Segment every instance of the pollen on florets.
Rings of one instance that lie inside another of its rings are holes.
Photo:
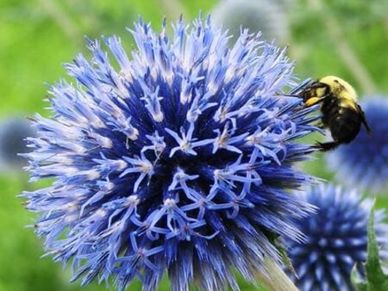
[[[154,32],[149,24],[139,21],[132,32],[137,48],[129,57],[116,36],[104,40],[110,52],[105,51],[99,41],[89,41],[88,46],[93,56],[91,61],[79,54],[72,64],[66,65],[69,75],[78,80],[74,85],[62,80],[50,89],[53,118],[46,118],[36,115],[35,122],[39,137],[28,139],[33,152],[26,155],[30,160],[31,179],[54,178],[52,186],[24,194],[29,209],[41,215],[36,224],[37,233],[44,238],[47,251],[59,262],[72,262],[75,279],[82,277],[82,283],[113,278],[121,291],[136,277],[142,281],[144,290],[156,290],[163,273],[167,272],[173,290],[187,290],[191,282],[205,290],[239,289],[232,270],[237,270],[248,280],[254,280],[254,273],[263,269],[263,258],[267,257],[276,262],[281,261],[269,234],[282,235],[298,241],[302,234],[293,226],[292,218],[302,216],[311,211],[311,207],[288,191],[312,182],[312,178],[292,167],[293,162],[306,159],[313,149],[296,139],[317,130],[310,123],[316,119],[308,114],[315,108],[304,108],[301,99],[282,95],[287,91],[296,94],[298,90],[292,72],[293,67],[283,51],[260,40],[258,36],[244,30],[234,46],[229,48],[226,33],[214,27],[209,17],[205,22],[197,18],[190,27],[181,20],[174,25],[174,35],[170,39],[166,34],[164,24],[160,33]]]

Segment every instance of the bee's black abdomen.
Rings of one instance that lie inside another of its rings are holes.
[[[330,115],[328,119],[328,126],[331,132],[332,136],[334,140],[340,143],[348,143],[352,141],[356,137],[360,130],[361,124],[361,118],[359,113],[352,108],[338,107],[336,114]]]
[[[325,126],[326,127],[330,127],[330,124],[332,124],[335,122],[335,118],[339,115],[339,108],[340,110],[339,103],[339,99],[332,96],[326,100],[322,105],[321,109],[322,115],[322,121]]]

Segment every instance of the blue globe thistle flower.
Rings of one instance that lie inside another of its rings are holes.
[[[288,191],[311,182],[312,178],[292,168],[293,162],[306,159],[313,150],[310,145],[301,144],[297,139],[316,130],[310,123],[317,118],[310,115],[314,108],[304,108],[301,98],[281,96],[283,91],[295,85],[291,64],[285,56],[285,51],[261,41],[244,30],[234,46],[229,48],[227,34],[212,26],[210,17],[204,22],[197,18],[189,29],[181,19],[175,24],[173,38],[167,37],[164,24],[160,33],[154,32],[149,25],[139,21],[131,32],[138,48],[129,57],[116,36],[104,39],[113,60],[97,41],[88,41],[93,57],[90,62],[81,54],[65,68],[77,81],[74,85],[63,80],[50,89],[53,118],[35,117],[39,137],[28,140],[34,151],[29,154],[31,179],[54,178],[52,186],[24,194],[29,209],[41,215],[35,226],[38,234],[45,238],[47,253],[65,264],[71,262],[75,279],[82,277],[82,283],[87,284],[97,277],[99,281],[113,278],[121,291],[136,277],[142,281],[144,290],[155,290],[164,272],[168,273],[173,290],[187,290],[192,282],[205,290],[239,289],[232,271],[237,270],[248,280],[253,281],[255,272],[265,273],[264,258],[281,263],[272,237],[282,235],[298,241],[302,235],[292,222],[292,217],[301,217],[310,211],[312,207]],[[295,93],[301,89],[295,88],[290,93]]]
[[[337,181],[347,186],[356,186],[364,190],[368,190],[375,193],[385,191],[388,186],[388,99],[381,97],[375,97],[370,99],[366,99],[362,104],[363,109],[367,118],[369,125],[373,132],[369,135],[363,127],[358,136],[349,144],[340,147],[328,155],[327,158],[329,168],[333,170]]]
[[[287,44],[289,37],[289,23],[288,18],[282,3],[277,3],[276,1],[268,0],[255,1],[247,0],[225,0],[218,3],[213,10],[213,14],[214,22],[228,30],[231,35],[234,36],[234,40],[236,40],[240,34],[240,30],[246,28],[251,32],[261,32],[264,38],[270,40],[274,40],[278,43],[283,44]]]
[[[289,255],[296,273],[290,276],[301,291],[320,290],[353,290],[350,279],[352,268],[356,265],[360,265],[366,261],[367,251],[367,224],[373,201],[366,199],[362,200],[357,191],[347,191],[337,186],[329,184],[316,186],[302,195],[306,201],[317,207],[317,212],[309,216],[296,220],[297,225],[306,237],[304,242],[298,242],[286,240]],[[388,259],[388,225],[383,222],[385,215],[383,211],[376,211],[375,223],[377,238],[381,248],[380,253],[382,259]]]
[[[0,122],[0,171],[21,170],[26,164],[26,160],[22,157],[17,154],[21,153],[25,153],[29,150],[26,146],[25,140],[27,137],[31,137],[35,135],[33,128],[31,126],[30,122],[20,117],[10,117],[5,119]]]

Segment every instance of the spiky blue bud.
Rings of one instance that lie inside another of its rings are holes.
[[[22,170],[22,166],[26,165],[26,160],[18,155],[20,153],[26,153],[28,149],[25,142],[25,138],[34,136],[35,134],[33,129],[28,121],[20,117],[10,117],[5,119],[0,122],[0,171],[8,172],[11,170]]]
[[[31,179],[54,178],[52,186],[24,194],[30,210],[41,214],[36,226],[37,233],[45,239],[46,251],[64,264],[71,261],[75,279],[82,277],[85,285],[94,279],[105,280],[113,277],[121,291],[136,277],[142,281],[144,290],[155,290],[164,273],[168,273],[173,290],[187,291],[191,282],[205,290],[239,289],[233,271],[237,270],[248,280],[253,281],[255,272],[264,272],[263,257],[280,262],[271,234],[287,236],[297,241],[302,235],[293,225],[292,218],[303,216],[312,208],[288,191],[311,182],[310,177],[292,167],[293,162],[306,159],[312,151],[311,146],[300,143],[297,139],[317,129],[309,123],[316,119],[308,114],[315,108],[304,108],[302,99],[284,96],[284,91],[294,88],[291,93],[297,92],[292,71],[293,67],[282,50],[259,40],[257,36],[244,31],[234,46],[229,48],[226,33],[212,26],[210,18],[205,21],[196,19],[190,28],[181,20],[175,24],[173,38],[167,37],[164,25],[160,33],[154,32],[149,25],[139,21],[131,32],[138,48],[128,56],[116,36],[104,40],[111,53],[105,52],[98,41],[88,41],[93,57],[90,62],[80,54],[66,69],[78,81],[73,84],[63,80],[50,89],[53,117],[48,119],[37,115],[35,125],[40,136],[29,140],[34,152],[29,154]]]
[[[367,234],[368,218],[374,201],[367,199],[363,200],[357,191],[348,191],[332,184],[316,186],[303,194],[305,201],[317,207],[317,213],[296,220],[297,225],[306,237],[304,242],[286,241],[291,260],[296,274],[291,276],[294,281],[301,291],[318,290],[316,291],[354,290],[351,284],[351,272],[354,266],[361,267],[365,263],[367,255]],[[375,218],[377,238],[381,248],[380,254],[383,259],[388,259],[388,225],[383,222],[385,215],[383,211],[375,211]]]
[[[285,44],[289,41],[289,33],[290,27],[288,16],[285,9],[287,5],[286,3],[279,3],[280,1],[262,0],[258,1],[244,0],[225,0],[219,2],[215,7],[212,12],[215,23],[224,26],[234,38],[235,41],[240,34],[240,29],[249,29],[250,32],[261,32],[266,40],[274,40],[276,43]]]

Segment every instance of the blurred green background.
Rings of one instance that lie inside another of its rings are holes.
[[[36,112],[47,115],[45,99],[47,87],[45,83],[52,84],[66,74],[61,64],[71,61],[78,52],[86,52],[83,39],[85,35],[94,38],[104,35],[116,34],[121,36],[129,49],[133,48],[132,40],[124,28],[131,26],[139,16],[152,23],[155,28],[159,28],[164,15],[169,20],[175,19],[182,13],[187,21],[197,16],[200,11],[205,15],[220,3],[215,0],[129,0],[124,1],[88,0],[79,1],[75,0],[0,0],[0,120],[15,115],[27,117]],[[388,3],[383,0],[356,0],[352,1],[338,0],[313,0],[307,1],[275,0],[284,13],[274,21],[285,21],[289,32],[288,39],[284,41],[288,44],[290,57],[296,61],[296,72],[300,78],[315,77],[331,74],[340,76],[352,83],[361,95],[380,93],[388,95]],[[78,283],[69,284],[70,273],[48,258],[39,258],[43,253],[41,241],[36,238],[31,229],[24,226],[33,222],[33,216],[24,209],[22,199],[16,197],[21,191],[33,187],[27,183],[27,175],[3,170],[0,177],[0,291],[45,291],[106,290],[105,286],[92,285],[81,289]],[[332,174],[325,170],[322,156],[318,154],[318,159],[303,165],[308,172],[317,176],[330,179]],[[388,208],[388,199],[381,195],[377,197],[378,206]],[[241,286],[243,290],[256,290],[243,282]],[[136,282],[128,290],[140,290],[140,285]],[[168,285],[166,281],[160,290],[168,290]]]

